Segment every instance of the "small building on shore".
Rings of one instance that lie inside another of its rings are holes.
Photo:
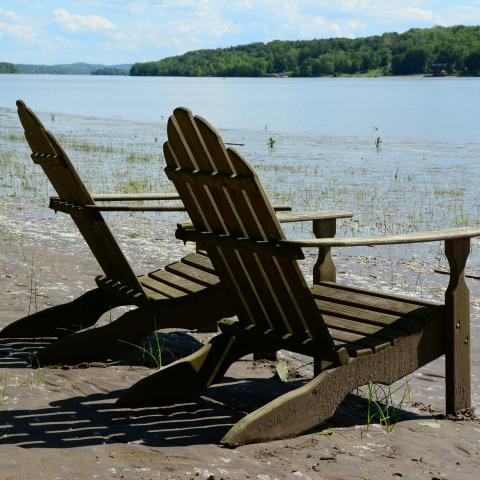
[[[431,65],[431,74],[436,77],[440,76],[444,76],[448,75],[449,71],[449,65],[446,63],[435,63]]]

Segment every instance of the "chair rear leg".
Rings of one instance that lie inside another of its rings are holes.
[[[36,361],[40,366],[65,364],[72,365],[84,362],[103,361],[117,357],[132,351],[136,345],[141,346],[145,338],[154,328],[154,314],[152,309],[146,307],[132,310],[125,313],[115,321],[100,327],[86,330],[66,336],[51,344],[36,353]]]
[[[200,326],[211,326],[210,331],[217,327],[217,322],[224,317],[231,315],[231,305],[225,299],[223,290],[215,289],[202,296],[189,296],[182,300],[176,299],[158,302],[125,313],[114,321],[104,326],[71,334],[37,352],[38,361],[42,365],[69,364],[76,364],[84,362],[103,361],[123,355],[133,350],[136,345],[141,346],[145,337],[154,331],[163,328],[175,328],[194,329]]]
[[[232,363],[248,353],[252,353],[252,349],[241,335],[237,335],[236,322],[229,320],[218,323],[222,332],[197,351],[190,355],[167,366],[156,373],[141,380],[128,389],[117,401],[117,406],[132,407],[167,404],[187,398],[196,392],[207,387],[223,376],[227,369]]]
[[[51,307],[19,319],[8,325],[0,331],[0,338],[19,338],[52,337],[62,336],[66,334],[86,328],[95,324],[101,316],[110,309],[123,304],[123,303],[98,288],[87,292],[71,302]]]

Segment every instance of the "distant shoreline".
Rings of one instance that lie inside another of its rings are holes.
[[[461,75],[456,73],[441,75],[434,75],[430,73],[422,74],[391,75],[362,73],[352,74],[343,74],[314,76],[280,75],[244,76],[223,76],[207,75],[203,76],[181,75],[144,75],[108,74],[68,73],[55,73],[47,72],[37,73],[16,72],[14,73],[0,73],[0,75],[10,76],[27,75],[44,75],[67,76],[74,76],[89,77],[93,76],[108,77],[152,78],[213,78],[228,79],[232,78],[239,79],[243,78],[256,79],[274,78],[279,79],[295,79],[350,78],[479,78],[480,75]]]

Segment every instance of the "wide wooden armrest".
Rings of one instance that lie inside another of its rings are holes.
[[[277,215],[277,218],[280,223],[299,222],[318,220],[326,220],[340,218],[349,218],[353,216],[353,213],[350,211],[334,210],[332,211],[304,212],[300,213],[291,212]]]
[[[176,200],[181,199],[177,193],[150,193],[148,194],[91,194],[93,200],[98,201],[137,201],[160,200]],[[60,198],[57,196],[53,196],[49,198],[52,201],[60,201]]]
[[[465,238],[480,236],[480,229],[476,228],[455,228],[442,230],[408,234],[374,237],[328,238],[320,238],[308,240],[281,240],[278,244],[303,247],[340,247],[361,246],[382,245],[395,244],[418,243]]]
[[[127,211],[150,212],[184,212],[186,208],[182,205],[151,206],[148,206],[114,205],[84,205],[83,207],[87,209],[95,210],[100,211]],[[285,206],[279,206],[280,211],[284,211],[289,209],[291,207]]]
[[[80,208],[90,209],[88,210],[121,212],[123,211],[146,212],[181,212],[185,211],[185,207],[182,205],[176,205],[154,206],[155,205],[147,206],[118,205],[84,205]]]
[[[50,199],[49,208],[58,211],[69,213],[73,210],[84,209],[99,211],[122,212],[120,211],[151,212],[184,212],[185,208],[182,204],[160,206],[154,205],[143,205],[139,206],[127,205],[100,205],[96,204],[90,205],[78,205],[63,201],[57,196],[52,196]],[[108,201],[125,201],[156,200],[171,200],[179,198],[177,194],[172,194],[166,193],[164,194],[108,194],[92,195],[93,200]],[[278,205],[273,207],[277,211],[289,211],[292,207],[285,205]],[[190,222],[185,222],[191,226],[194,226]]]

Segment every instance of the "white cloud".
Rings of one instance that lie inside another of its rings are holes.
[[[473,2],[479,6],[471,5],[459,5],[455,7],[450,8],[445,16],[445,20],[444,25],[470,24],[468,25],[476,24],[480,23],[480,0]]]
[[[0,35],[4,36],[8,35],[18,39],[26,40],[30,40],[34,37],[34,33],[31,27],[18,24],[11,24],[3,22],[0,22]]]
[[[17,14],[16,12],[8,10],[0,9],[0,37],[6,38],[10,37],[16,40],[24,41],[32,43],[36,42],[44,45],[49,42],[42,38],[37,28],[31,18]]]
[[[352,37],[361,26],[360,22],[352,18],[338,18],[334,20],[328,17],[326,13],[326,8],[318,8],[317,2],[312,0],[301,0],[297,1],[291,0],[257,0],[255,7],[255,25],[267,24],[262,30],[273,39],[312,38],[322,38],[332,36]],[[252,28],[252,24],[247,27]]]
[[[130,40],[130,37],[126,34],[122,32],[116,32],[112,34],[112,38],[118,41],[126,42]]]
[[[66,29],[73,32],[86,31],[113,30],[118,29],[111,21],[104,17],[96,15],[84,15],[72,14],[64,9],[55,9],[53,12],[55,16],[55,21],[60,24]]]
[[[126,10],[130,13],[135,15],[139,15],[145,13],[148,7],[148,3],[141,1],[133,1],[128,3],[125,7]]]
[[[307,13],[310,10],[321,10],[325,16],[327,12],[342,12],[357,17],[362,16],[375,17],[379,19],[398,19],[414,21],[435,21],[436,17],[432,10],[424,8],[426,4],[432,3],[425,0],[391,0],[387,1],[381,0],[299,0],[293,3],[296,9]],[[280,0],[259,0],[260,3],[269,4],[273,7],[280,8],[282,3]],[[293,0],[288,0],[284,3],[289,3]]]
[[[434,22],[440,18],[430,10],[416,7],[408,6],[403,7],[393,8],[387,8],[382,12],[384,16],[386,16],[391,19],[398,20],[403,20],[429,22]]]
[[[135,34],[131,37],[139,43],[146,43],[157,48],[165,48],[169,50],[176,50],[178,53],[194,49],[201,48],[216,47],[215,42],[227,35],[237,32],[239,28],[237,24],[212,17],[200,21],[196,18],[172,19],[162,24],[160,29],[157,23],[149,22],[138,22],[133,29]]]
[[[15,12],[14,11],[2,9],[0,7],[0,17],[10,20],[17,21],[19,21],[23,18]]]

